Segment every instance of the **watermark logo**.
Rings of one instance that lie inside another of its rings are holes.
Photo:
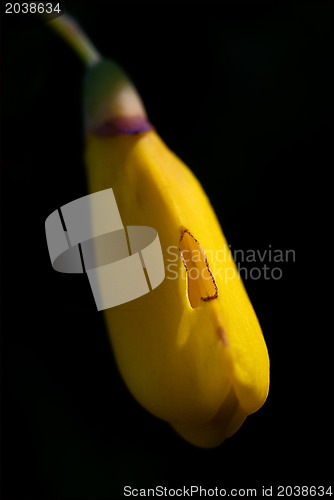
[[[180,246],[168,246],[165,253],[165,265],[158,233],[154,228],[146,226],[123,226],[113,190],[110,188],[72,201],[50,214],[45,223],[46,238],[52,266],[57,271],[65,273],[86,273],[98,310],[110,308],[136,299],[158,287],[165,279],[172,280],[183,279],[188,281],[188,292],[191,297],[192,306],[196,307],[198,300],[208,300],[217,297],[216,280],[225,283],[235,279],[250,280],[280,280],[283,275],[283,264],[295,261],[295,251],[276,249],[269,245],[265,250],[233,250],[230,245],[218,250],[203,249],[199,243],[188,230],[184,229],[180,241]],[[197,294],[198,288],[205,292],[205,298]]]
[[[112,189],[107,189],[75,200],[63,206],[49,215],[45,223],[46,238],[50,257],[53,268],[57,271],[65,273],[86,273],[93,293],[97,309],[101,310],[113,307],[136,299],[156,288],[162,283],[165,277],[165,271],[163,257],[158,233],[154,228],[145,226],[123,226],[115,198]]]

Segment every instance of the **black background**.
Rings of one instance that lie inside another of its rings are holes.
[[[52,271],[45,242],[44,219],[58,207],[87,193],[82,159],[83,141],[80,89],[83,67],[70,48],[34,16],[5,16],[2,2],[2,77],[1,81],[2,127],[2,236],[1,434],[2,498],[121,498],[125,484],[135,487],[194,485],[243,488],[277,485],[330,485],[333,468],[333,247],[332,243],[333,153],[333,3],[327,2],[139,2],[81,2],[61,4],[77,18],[101,52],[121,63],[131,76],[145,102],[151,121],[167,144],[193,169],[210,197],[232,249],[294,249],[295,259],[282,264],[282,279],[244,281],[262,326],[271,359],[271,385],[268,400],[260,411],[248,418],[242,428],[221,446],[211,450],[198,449],[181,440],[167,425],[141,408],[129,394],[115,367],[101,312],[97,314],[91,293],[84,276],[65,275]]]

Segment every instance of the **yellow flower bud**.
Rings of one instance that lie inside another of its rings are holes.
[[[112,187],[124,225],[142,225],[154,227],[158,232],[164,256],[166,276],[162,284],[150,293],[131,302],[104,311],[108,331],[119,369],[131,393],[144,407],[158,417],[170,423],[179,434],[195,445],[206,447],[216,446],[236,431],[247,416],[261,407],[267,397],[269,382],[269,362],[267,350],[258,321],[238,273],[216,216],[199,182],[179,158],[170,151],[154,130],[131,132],[117,131],[117,123],[126,117],[128,110],[124,108],[124,114],[110,116],[107,127],[100,126],[87,132],[86,160],[89,188],[91,193]],[[114,98],[112,91],[104,95],[104,99]],[[94,91],[90,78],[87,92]],[[173,262],[173,273],[168,267]]]
[[[115,195],[124,226],[150,226],[158,231],[164,257],[166,276],[161,285],[139,298],[104,311],[107,328],[119,370],[127,386],[135,398],[150,412],[169,423],[187,441],[202,447],[214,447],[237,431],[246,417],[259,409],[267,398],[269,383],[269,358],[259,323],[238,273],[215,213],[199,182],[188,168],[164,143],[149,122],[143,104],[132,83],[120,68],[112,62],[103,59],[71,18],[63,16],[50,23],[77,51],[87,64],[84,92],[86,143],[85,159],[90,193],[112,188]],[[211,165],[202,165],[207,170]]]

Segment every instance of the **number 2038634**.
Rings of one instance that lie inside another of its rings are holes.
[[[61,10],[60,3],[54,4],[50,2],[45,3],[41,2],[25,2],[21,3],[15,2],[13,3],[8,1],[5,5],[5,13],[8,14],[56,14],[60,15],[62,13]]]
[[[331,497],[333,494],[331,486],[300,486],[297,485],[293,486],[277,486],[277,496],[280,497]]]

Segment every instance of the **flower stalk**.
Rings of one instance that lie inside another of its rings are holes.
[[[88,67],[92,67],[103,58],[101,55],[75,20],[67,14],[64,14],[51,20],[47,24],[67,42],[85,64]]]

